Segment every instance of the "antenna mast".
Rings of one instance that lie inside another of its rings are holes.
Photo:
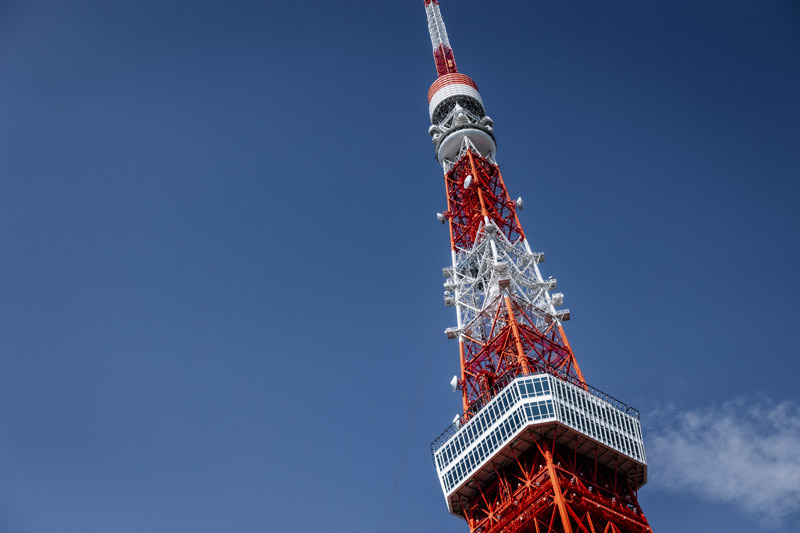
[[[457,72],[453,51],[450,45],[445,26],[440,12],[438,0],[425,0],[425,7],[427,16],[429,33],[433,49],[433,53],[437,71],[439,76]]]

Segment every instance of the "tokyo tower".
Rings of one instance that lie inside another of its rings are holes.
[[[637,491],[647,480],[647,469],[638,411],[587,384],[561,325],[570,315],[552,277],[544,278],[539,269],[545,254],[532,251],[517,215],[524,201],[510,198],[495,159],[496,145],[492,119],[487,116],[476,82],[458,71],[437,0],[424,0],[438,78],[428,90],[430,133],[444,177],[448,209],[436,216],[449,225],[452,265],[444,269],[444,305],[455,307],[457,324],[444,330],[447,337],[458,341],[460,372],[450,384],[461,393],[463,413],[432,443],[433,459],[449,512],[466,520],[471,532],[643,533],[652,531],[637,501]]]

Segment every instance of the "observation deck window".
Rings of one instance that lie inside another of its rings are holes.
[[[434,460],[444,492],[448,494],[454,490],[527,426],[547,422],[559,422],[592,439],[629,457],[640,464],[646,464],[637,411],[590,387],[575,385],[548,373],[540,373],[515,378],[487,404],[462,426],[452,425],[432,445]]]

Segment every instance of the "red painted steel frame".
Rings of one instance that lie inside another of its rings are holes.
[[[451,243],[454,250],[466,250],[472,247],[483,219],[479,195],[483,197],[485,206],[489,216],[512,243],[518,242],[524,235],[516,215],[515,203],[511,201],[497,166],[489,162],[479,154],[468,151],[445,176],[449,209],[444,214],[449,220],[453,231]],[[465,189],[464,183],[467,176],[472,176],[471,185]]]
[[[488,533],[535,532],[572,532],[595,533],[612,531],[618,533],[652,533],[651,529],[638,503],[636,492],[624,478],[611,469],[598,463],[595,456],[576,453],[572,448],[556,443],[557,430],[553,429],[550,436],[538,440],[528,453],[500,471],[492,484],[483,490],[470,502],[464,502],[465,516],[472,532]]]
[[[454,56],[453,50],[443,45],[439,45],[435,51],[433,52],[437,73],[441,76],[452,73],[456,73],[458,72]]]

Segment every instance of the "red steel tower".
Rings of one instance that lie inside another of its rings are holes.
[[[532,251],[516,213],[524,206],[521,198],[511,200],[495,160],[496,146],[493,126],[474,81],[458,71],[437,0],[424,0],[438,78],[428,92],[431,138],[443,169],[448,209],[436,215],[442,223],[449,223],[452,265],[444,269],[444,304],[456,307],[457,325],[444,330],[448,338],[458,340],[460,372],[450,384],[461,392],[463,413],[432,443],[433,458],[449,511],[467,521],[471,532],[643,533],[652,531],[637,501],[637,490],[646,482],[647,470],[638,411],[587,384],[561,325],[569,318],[569,310],[561,309],[563,294],[555,292],[556,279],[543,277],[539,268],[545,254]]]

